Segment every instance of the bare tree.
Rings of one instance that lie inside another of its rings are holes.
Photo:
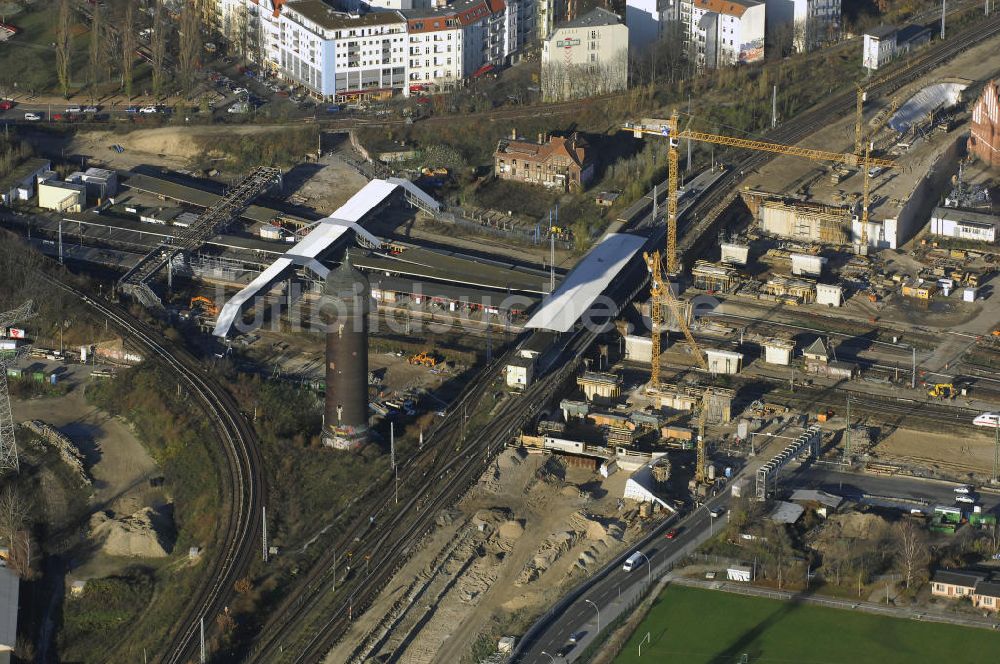
[[[164,68],[165,64],[167,33],[167,21],[165,20],[162,0],[156,0],[151,39],[152,75],[152,84],[154,97],[159,97],[163,91],[164,77],[165,73]]]
[[[27,503],[14,486],[6,486],[0,495],[0,538],[8,542],[12,540],[15,533],[25,527],[29,518],[29,509]]]
[[[186,94],[190,94],[194,81],[194,74],[201,45],[200,32],[200,11],[197,2],[186,2],[182,10],[181,19],[179,50],[179,71],[181,79],[181,84]]]
[[[71,34],[72,20],[69,0],[59,0],[57,16],[56,37],[55,47],[57,76],[61,92],[64,97],[69,98],[72,38]]]
[[[102,3],[97,3],[92,6],[92,21],[89,48],[89,60],[88,81],[92,98],[95,98],[96,88],[106,66],[105,36],[103,32],[102,15]]]
[[[925,574],[929,560],[929,552],[925,534],[920,530],[909,520],[899,522],[894,528],[893,532],[896,557],[896,561],[904,578],[905,587],[909,589],[912,584]]]
[[[0,539],[8,544],[8,565],[19,577],[27,579],[33,578],[34,574],[32,567],[34,544],[29,528],[30,524],[30,506],[20,493],[12,486],[7,486],[0,495]]]
[[[134,3],[129,0],[125,0],[125,4],[121,30],[122,60],[121,64],[122,78],[122,87],[127,98],[131,99],[133,92],[133,76],[136,45],[136,24]]]

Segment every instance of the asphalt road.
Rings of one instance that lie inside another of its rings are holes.
[[[578,597],[535,641],[529,644],[514,661],[523,663],[572,662],[579,656],[599,632],[598,613],[600,614],[600,626],[606,626],[619,615],[628,611],[649,586],[669,570],[672,564],[690,553],[711,536],[716,525],[709,515],[709,510],[728,506],[730,495],[728,489],[680,520],[670,519],[654,529],[644,541],[629,549],[626,555],[639,551],[647,558],[630,572],[624,572],[620,561],[596,584]],[[674,539],[666,539],[665,534],[675,529],[679,532]],[[580,636],[576,644],[568,643],[572,633]]]
[[[680,521],[671,520],[656,528],[646,540],[628,551],[629,555],[638,549],[650,560],[628,573],[623,570],[620,562],[602,579],[581,595],[532,642],[521,645],[524,649],[514,661],[525,664],[575,661],[599,631],[597,617],[599,608],[601,626],[606,626],[620,614],[629,610],[652,582],[668,572],[671,564],[682,558],[711,536],[714,526],[706,508],[700,508]],[[912,507],[931,511],[935,505],[960,505],[954,501],[957,483],[908,477],[859,475],[830,468],[808,464],[786,469],[780,489],[808,488],[821,489],[845,498],[879,506],[908,510]],[[1000,495],[989,493],[976,494],[985,512],[1000,513]],[[728,489],[708,503],[709,508],[729,505],[730,493]],[[676,539],[668,540],[663,535],[672,528],[679,531]],[[570,635],[583,633],[576,644],[569,644]]]
[[[787,488],[805,488],[820,489],[849,499],[874,505],[910,507],[933,510],[936,505],[959,506],[969,510],[970,505],[955,502],[955,488],[960,485],[953,482],[898,476],[880,476],[849,473],[826,467],[813,465],[805,465],[787,470],[780,485]],[[985,492],[973,493],[985,512],[1000,513],[1000,494]],[[888,497],[894,500],[886,500],[881,497]]]

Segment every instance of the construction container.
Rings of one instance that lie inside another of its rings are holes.
[[[44,383],[46,379],[44,372],[32,372],[32,378],[35,382]]]
[[[23,370],[19,368],[8,367],[6,373],[8,377],[19,379],[23,377]]]
[[[58,375],[54,373],[51,373],[48,378],[50,385],[57,385],[58,381]]]
[[[16,350],[18,347],[20,342],[15,339],[0,339],[0,350]]]

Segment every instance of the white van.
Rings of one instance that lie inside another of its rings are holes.
[[[636,552],[629,556],[626,560],[623,565],[623,570],[626,572],[630,572],[634,569],[639,565],[643,558],[642,553],[640,552]]]

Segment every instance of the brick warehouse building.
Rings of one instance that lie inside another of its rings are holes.
[[[973,107],[972,116],[971,134],[968,143],[968,148],[970,153],[991,167],[1000,167],[1000,87],[995,79],[987,83],[982,94]]]
[[[495,153],[495,175],[501,179],[537,184],[560,189],[564,191],[585,189],[592,179],[594,174],[593,158],[585,140],[574,133],[569,137],[545,137],[540,134],[537,143],[516,138],[516,130],[511,138],[500,140]]]

